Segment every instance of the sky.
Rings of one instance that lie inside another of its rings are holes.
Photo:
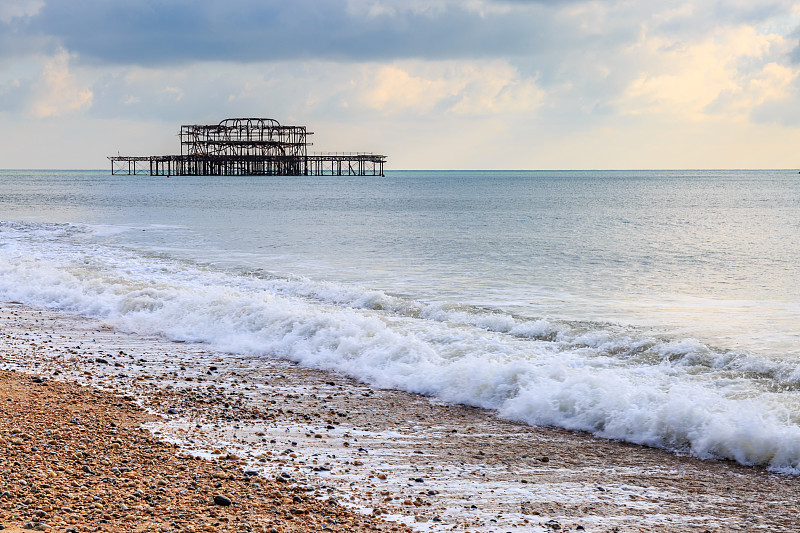
[[[106,156],[180,153],[177,135],[181,124],[215,124],[228,117],[269,117],[287,125],[305,125],[314,133],[312,151],[364,151],[387,155],[390,169],[561,169],[800,168],[800,4],[795,0],[290,0],[0,0],[0,168],[110,168]]]

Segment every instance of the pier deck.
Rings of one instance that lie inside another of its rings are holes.
[[[279,175],[298,175],[321,176],[327,175],[378,176],[383,175],[386,156],[371,154],[312,154],[300,157],[278,156],[248,156],[244,157],[167,155],[163,156],[109,156],[112,166],[112,174],[164,176],[188,176]]]

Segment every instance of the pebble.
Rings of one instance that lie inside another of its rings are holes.
[[[258,530],[286,532],[285,527],[269,527],[272,522],[277,526],[287,512],[300,532],[321,531],[323,523],[335,516],[339,531],[376,532],[386,530],[374,520],[301,495],[306,489],[296,486],[292,474],[285,472],[281,484],[274,482],[233,454],[227,456],[241,465],[230,462],[219,464],[176,453],[176,448],[138,425],[156,418],[122,402],[123,397],[55,382],[43,388],[31,389],[30,378],[0,369],[0,400],[15,399],[9,406],[2,400],[0,432],[5,442],[0,449],[0,529],[48,531],[129,531],[128,526],[136,522],[138,531],[213,531],[223,533],[253,531],[247,517],[259,517],[268,527]],[[214,517],[200,528],[195,518],[205,512],[213,513]],[[183,413],[184,407],[171,402],[162,404],[162,413],[169,407]],[[275,491],[280,491],[282,504],[273,506]],[[187,516],[175,513],[176,508],[186,511]]]
[[[230,506],[232,502],[231,502],[230,498],[227,497],[223,495],[215,495],[213,499],[215,504],[221,506]]]

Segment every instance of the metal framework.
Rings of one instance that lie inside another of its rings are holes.
[[[307,140],[312,133],[307,131],[305,126],[283,126],[273,119],[263,118],[234,118],[222,120],[218,125],[182,125],[179,133],[181,148],[181,155],[149,156],[110,156],[112,174],[145,175],[157,176],[188,175],[228,176],[233,175],[279,175],[283,176],[300,175],[382,175],[386,156],[367,153],[344,153],[308,154],[308,147],[312,144]]]

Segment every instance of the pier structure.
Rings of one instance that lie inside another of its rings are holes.
[[[182,125],[179,133],[181,149],[181,155],[145,156],[110,156],[112,174],[167,176],[189,175],[197,176],[268,175],[290,176],[295,175],[349,175],[354,176],[383,175],[386,156],[369,153],[330,153],[320,154],[308,153],[310,132],[303,126],[285,126],[270,118],[228,118],[215,125]]]

